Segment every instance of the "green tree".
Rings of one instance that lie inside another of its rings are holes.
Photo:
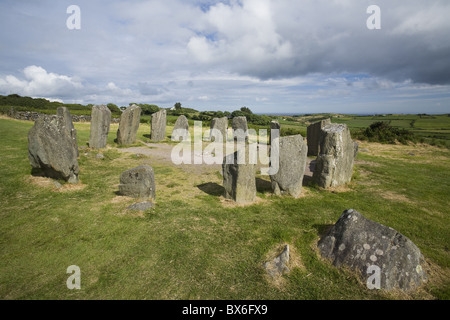
[[[253,113],[249,108],[244,106],[245,107],[243,107],[239,110],[242,111],[244,113],[249,114],[253,114]]]
[[[159,111],[160,109],[157,105],[149,104],[137,104],[141,107],[142,113],[142,114],[146,115],[150,115],[154,113]]]
[[[180,102],[176,102],[174,105],[174,106],[176,110],[180,110],[182,108],[182,104]]]
[[[110,113],[117,114],[121,114],[121,111],[118,106],[112,103],[108,103],[107,105],[108,109],[112,112]]]

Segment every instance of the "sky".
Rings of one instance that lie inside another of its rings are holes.
[[[133,102],[155,104],[161,107],[171,107],[176,103],[199,110],[234,111],[246,105],[255,113],[323,113],[327,112],[361,114],[404,113],[450,113],[450,0],[233,0],[225,1],[203,0],[157,0],[149,1],[99,0],[95,1],[75,0],[0,0],[0,95],[15,94],[71,103],[92,104],[114,103],[123,107]],[[379,6],[379,16],[367,9],[373,5]],[[79,14],[69,9],[71,5],[79,6]],[[380,29],[368,28],[375,22],[379,22]],[[71,27],[79,21],[79,30]]]

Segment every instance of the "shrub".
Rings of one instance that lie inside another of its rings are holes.
[[[363,140],[367,140],[371,142],[375,142],[395,144],[397,141],[403,144],[407,144],[408,141],[415,142],[417,141],[415,135],[411,132],[405,129],[401,129],[390,126],[390,122],[379,121],[373,123],[367,128],[362,130],[356,134],[357,138]]]

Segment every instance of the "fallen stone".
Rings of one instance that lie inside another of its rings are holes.
[[[307,160],[307,146],[302,136],[300,135],[295,135],[291,136],[279,137],[279,146],[278,150],[274,146],[271,150],[271,153],[278,151],[278,171],[276,174],[270,176],[273,191],[276,195],[289,194],[297,198],[301,193],[304,174],[305,172]]]
[[[166,120],[166,111],[167,110],[163,109],[151,115],[151,140],[156,142],[159,141],[165,140]]]
[[[111,120],[111,111],[104,105],[97,105],[92,107],[91,120],[90,134],[89,143],[89,147],[96,149],[105,148],[107,143],[107,137],[109,132]]]
[[[174,126],[171,137],[172,141],[184,141],[188,140],[189,136],[189,127],[188,120],[185,115],[180,115],[177,119],[174,125]]]
[[[127,207],[127,209],[135,211],[145,211],[155,206],[154,205],[151,201],[145,201],[143,202],[136,203]]]
[[[317,156],[319,153],[319,146],[320,142],[321,130],[324,127],[329,124],[331,124],[331,120],[330,119],[326,119],[312,124],[307,127],[307,136],[308,156]]]
[[[155,199],[155,186],[154,173],[153,168],[147,165],[142,165],[135,168],[126,171],[122,173],[120,177],[119,192],[121,195],[128,196],[136,198],[148,198]]]
[[[317,184],[319,186],[324,188],[333,187],[345,184],[351,181],[353,172],[354,156],[354,144],[349,130],[345,124],[329,124],[322,128],[320,139],[319,154],[317,158],[313,175],[313,179]]]
[[[289,245],[285,245],[285,246],[281,254],[279,255],[271,261],[269,261],[264,264],[264,268],[269,275],[273,278],[279,277],[285,274],[290,272],[290,270],[288,266],[289,262]]]
[[[96,155],[96,159],[104,159],[105,158],[103,154],[101,153],[97,153]]]
[[[331,260],[336,267],[347,266],[354,270],[358,270],[370,289],[377,282],[373,275],[375,270],[380,270],[378,284],[379,288],[389,290],[396,288],[404,290],[415,289],[427,279],[423,269],[424,258],[419,249],[410,239],[391,228],[367,219],[354,209],[345,210],[336,223],[325,236],[319,240],[318,246],[321,256]]]
[[[75,149],[72,137],[66,127],[65,119],[61,116],[56,115],[54,116],[43,116],[38,118],[28,134],[28,154],[33,174],[37,174],[56,179],[61,179],[73,183],[78,183],[79,166],[77,160],[77,149]]]
[[[137,132],[140,124],[141,108],[134,104],[127,108],[121,115],[119,125],[117,132],[117,143],[120,145],[127,145],[134,144],[136,141]]]

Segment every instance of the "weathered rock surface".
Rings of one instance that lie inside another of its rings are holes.
[[[285,245],[285,246],[281,254],[276,257],[271,261],[269,261],[264,264],[264,268],[269,275],[274,278],[278,277],[290,272],[290,270],[288,266],[289,262],[289,245]]]
[[[272,184],[272,188],[275,194],[279,195],[287,193],[297,198],[301,193],[303,179],[307,161],[307,146],[302,136],[300,135],[295,135],[291,136],[279,137],[279,149],[277,150],[275,147],[271,148],[271,153],[278,151],[279,157],[278,158],[278,172],[270,177]]]
[[[160,141],[165,140],[166,120],[166,111],[167,110],[163,109],[151,115],[151,140],[157,142],[155,141]]]
[[[71,136],[73,145],[75,150],[76,150],[77,158],[79,154],[78,150],[77,137],[77,132],[73,124],[72,117],[68,108],[66,107],[58,107],[57,110],[57,115],[62,117],[64,122],[64,124],[69,135]]]
[[[233,136],[235,140],[237,140],[236,139],[241,141],[248,140],[248,129],[247,120],[245,116],[244,116],[233,117],[232,122]]]
[[[41,174],[48,177],[56,179],[62,179],[71,183],[78,183],[79,166],[77,160],[78,151],[74,146],[74,142],[69,130],[66,126],[66,118],[56,115],[54,116],[43,116],[38,118],[28,134],[28,146],[29,158],[33,174]]]
[[[217,140],[215,135],[213,133],[213,129],[215,129],[219,131],[222,136],[222,142],[226,142],[227,141],[228,121],[228,117],[224,117],[220,118],[213,118],[211,122],[210,129],[210,140],[213,142]]]
[[[171,136],[173,141],[184,141],[188,140],[189,134],[189,127],[188,120],[185,115],[180,115],[177,119],[174,125],[173,131]]]
[[[136,105],[131,105],[122,113],[120,118],[119,127],[117,131],[117,143],[120,145],[127,145],[134,144],[136,141],[137,132],[140,124],[141,108]]]
[[[130,205],[127,209],[135,211],[145,211],[155,206],[154,205],[151,201],[143,201],[145,202],[141,202]]]
[[[238,164],[238,150],[232,154],[226,156],[222,165],[223,173],[224,197],[228,199],[231,199],[238,203],[248,203],[253,202],[256,198],[255,165],[248,162],[248,153],[243,164]]]
[[[354,157],[354,144],[349,130],[345,124],[329,124],[322,128],[320,138],[319,154],[317,157],[316,163],[313,175],[313,180],[322,188],[334,187],[345,184],[351,181],[353,171]]]
[[[90,134],[89,143],[89,147],[96,149],[105,148],[107,143],[107,137],[109,132],[111,120],[111,111],[104,105],[97,105],[92,107],[91,119]]]
[[[154,173],[153,168],[147,165],[142,165],[135,168],[130,169],[122,173],[120,177],[119,192],[121,195],[128,196],[136,198],[148,198],[155,199],[155,186]]]
[[[370,282],[374,267],[378,267],[380,271],[379,288],[390,290],[396,288],[406,290],[415,288],[427,279],[423,269],[424,258],[419,249],[411,240],[393,229],[368,219],[355,210],[349,209],[344,212],[336,223],[325,236],[319,240],[318,246],[321,256],[331,260],[333,264],[338,267],[344,265],[361,272],[361,276],[366,279],[366,283]]]
[[[326,119],[312,124],[307,127],[307,136],[308,156],[317,156],[319,153],[319,145],[320,141],[321,129],[325,126],[332,123],[330,119]]]

